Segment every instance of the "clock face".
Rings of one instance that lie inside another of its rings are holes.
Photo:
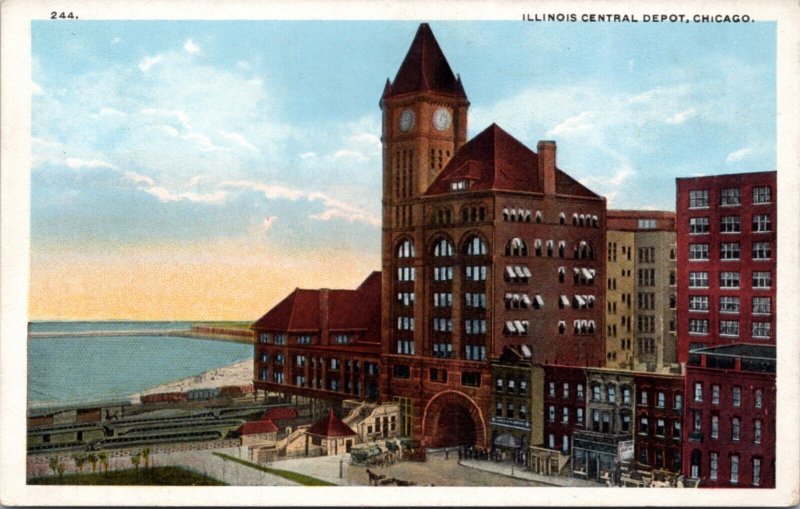
[[[439,131],[443,131],[449,128],[451,124],[452,118],[450,112],[446,108],[440,107],[435,112],[433,116],[433,123],[435,128]]]
[[[412,127],[414,123],[414,112],[410,109],[405,109],[401,114],[399,120],[399,127],[402,132],[408,132]]]

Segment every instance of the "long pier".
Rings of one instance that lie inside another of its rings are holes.
[[[253,343],[253,337],[249,334],[242,334],[241,330],[237,329],[231,329],[229,333],[218,329],[213,332],[208,332],[200,330],[187,329],[171,330],[144,330],[96,331],[54,332],[28,332],[28,339],[50,339],[80,337],[130,337],[134,336],[177,337],[185,337],[189,338],[247,343]]]

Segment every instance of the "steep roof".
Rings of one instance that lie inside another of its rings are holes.
[[[309,434],[325,437],[343,437],[355,435],[357,434],[352,429],[334,414],[333,409],[330,409],[328,415],[316,423],[306,431]]]
[[[466,97],[460,78],[454,75],[446,58],[427,23],[421,23],[414,39],[403,61],[393,82],[387,83],[383,97],[396,96],[415,92],[431,91],[455,95],[461,97]]]
[[[499,190],[543,192],[543,184],[538,177],[538,155],[509,134],[494,123],[460,148],[424,194],[432,196],[451,192],[451,182],[465,180],[470,181],[469,190]],[[598,198],[599,196],[556,167],[556,194]]]
[[[236,431],[242,436],[267,433],[273,433],[278,431],[277,426],[270,420],[261,420],[259,421],[254,421],[246,422],[239,427]]]
[[[381,272],[372,272],[355,290],[342,290],[296,289],[253,324],[253,328],[284,331],[317,331],[321,329],[323,312],[327,312],[329,330],[366,330],[366,337],[378,340],[380,336],[381,298]],[[323,297],[327,293],[327,300]]]

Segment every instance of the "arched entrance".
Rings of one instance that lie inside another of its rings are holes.
[[[484,419],[479,409],[473,400],[463,393],[456,391],[446,391],[438,394],[430,400],[425,409],[423,420],[424,445],[431,447],[446,447],[459,445],[486,448],[486,431]]]

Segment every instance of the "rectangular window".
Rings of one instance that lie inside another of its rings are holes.
[[[708,272],[689,272],[689,288],[708,288],[709,284],[709,277]]]
[[[655,279],[655,269],[639,269],[637,273],[638,277],[638,282],[639,286],[654,286],[656,282]]]
[[[503,406],[502,402],[498,401],[496,404],[496,409],[495,413],[496,417],[502,417],[503,415]]]
[[[721,199],[720,204],[724,206],[733,206],[741,204],[741,197],[739,188],[729,188],[725,189],[722,189],[721,195]]]
[[[648,399],[649,401],[648,393],[646,390],[642,390],[639,392],[640,398],[639,404],[643,406],[649,405],[648,404]]]
[[[752,483],[755,487],[760,485],[761,465],[761,458],[753,458],[752,463],[753,461],[752,472]]]
[[[730,482],[733,484],[737,484],[739,479],[739,455],[732,455],[730,458]]]
[[[467,308],[486,309],[486,293],[465,293],[465,303]],[[524,298],[523,301],[524,304]]]
[[[740,233],[741,231],[740,216],[723,216],[721,219],[721,226],[720,224],[721,233]]]
[[[720,335],[739,337],[739,322],[732,320],[721,320],[719,323],[719,331]]]
[[[411,292],[397,292],[397,298],[398,304],[402,306],[413,306],[415,298],[415,294]]]
[[[676,393],[674,397],[674,409],[679,410],[683,409],[682,408],[682,394],[680,393]]]
[[[705,243],[701,244],[694,243],[689,245],[689,260],[700,261],[709,260],[709,245]]]
[[[647,416],[642,416],[641,418],[640,416],[639,429],[639,433],[642,434],[647,434],[648,432],[649,424],[649,420]]]
[[[767,186],[761,186],[759,187],[753,187],[753,203],[756,204],[771,203],[771,188]]]
[[[655,263],[655,248],[653,247],[638,248],[638,258],[640,263]]]
[[[465,277],[467,281],[485,281],[487,278],[487,266],[465,266]]]
[[[752,220],[752,230],[754,233],[771,232],[771,219],[770,215],[753,215]]]
[[[583,385],[579,383],[579,384],[576,385],[576,395],[577,399],[582,400],[584,399],[584,394]]]
[[[554,422],[556,414],[555,410],[555,406],[551,405],[548,408],[548,418],[550,422]]]
[[[720,272],[720,288],[740,288],[740,272]]]
[[[689,228],[690,234],[705,234],[709,232],[709,221],[708,217],[694,217],[689,219]]]
[[[581,426],[585,425],[584,424],[584,412],[583,408],[577,408],[576,411],[576,425]]]
[[[689,192],[689,208],[703,208],[709,206],[708,190],[694,190]]]
[[[693,334],[708,335],[708,320],[702,319],[689,319],[689,333]]]
[[[465,345],[465,356],[466,360],[486,360],[486,346],[469,345]],[[509,389],[511,389],[511,385],[509,383]]]
[[[657,394],[656,406],[659,408],[665,408],[666,397],[664,392],[659,391]]]
[[[754,423],[754,444],[758,445],[761,444],[762,434],[762,421],[759,419],[755,419],[753,425]]]
[[[771,246],[770,242],[754,242],[752,245],[752,256],[753,260],[767,260],[771,259]]]
[[[398,340],[396,343],[396,353],[403,355],[414,355],[415,353],[414,341],[410,340]]]
[[[453,268],[449,266],[435,266],[434,269],[434,281],[451,281],[453,278]]]
[[[654,219],[639,219],[638,222],[638,228],[641,229],[655,229],[656,227],[656,220]]]
[[[270,334],[265,332],[261,332],[259,336],[260,343],[265,344],[269,343],[271,338],[270,339]]]
[[[442,358],[452,358],[452,343],[448,342],[437,342],[433,344],[432,353],[433,357]]]
[[[631,389],[628,387],[623,387],[622,391],[623,399],[623,404],[628,405],[632,404],[631,403]]]
[[[740,260],[740,246],[738,242],[733,242],[731,243],[721,243],[720,248],[720,260]]]
[[[739,313],[740,309],[740,298],[737,296],[721,296],[720,299],[720,313]]]
[[[736,407],[740,407],[741,405],[741,387],[735,385],[732,389],[732,398],[733,406]]]
[[[646,293],[637,293],[638,307],[641,310],[651,310],[655,309],[655,293],[650,292]]]
[[[613,386],[609,386],[607,389],[607,396],[608,402],[613,403],[616,401],[616,388]]]
[[[415,280],[415,267],[398,267],[397,272],[397,280],[401,282],[411,281]]]
[[[709,455],[709,476],[710,480],[717,480],[718,476],[718,453],[712,451]]]
[[[740,435],[741,427],[740,418],[734,416],[731,420],[731,437],[733,441],[740,441]]]
[[[569,387],[569,383],[565,382],[564,382],[562,386],[562,398],[565,399],[569,399],[569,392],[570,394]]]
[[[403,378],[405,379],[410,378],[410,370],[409,366],[403,365],[395,365],[393,368],[393,373],[395,378]]]
[[[767,339],[771,338],[771,322],[752,322],[752,337],[755,339]]]
[[[434,307],[452,307],[452,293],[434,293]]]
[[[689,298],[689,311],[707,312],[709,309],[709,300],[708,296],[690,295]]]
[[[712,415],[711,417],[711,421],[710,438],[715,439],[717,439],[719,435],[719,416],[717,415]]]
[[[452,332],[453,329],[452,320],[451,318],[433,318],[433,330],[439,332],[446,332],[444,333]]]
[[[703,400],[703,387],[702,382],[695,382],[694,385],[694,401],[698,402],[702,402]]]
[[[601,399],[601,389],[599,385],[593,385],[592,388],[592,400],[595,401],[600,401]]]
[[[658,418],[656,422],[656,435],[659,436],[665,436],[665,431],[666,427],[664,418]]]
[[[673,423],[673,439],[681,440],[681,422],[678,420]]]
[[[717,384],[712,384],[711,389],[711,403],[714,405],[718,405],[720,402],[720,386]]]
[[[569,408],[565,406],[566,407],[562,407],[562,423],[567,424],[569,423]]]
[[[462,372],[462,385],[467,386],[476,387],[480,387],[480,373],[472,372]]]
[[[465,321],[465,333],[468,335],[480,335],[486,333],[486,319],[470,319]],[[525,330],[527,333],[527,321],[525,321]]]
[[[754,297],[752,300],[752,313],[755,315],[767,315],[771,314],[771,299],[768,297]]]
[[[752,275],[752,288],[757,289],[767,289],[771,287],[771,272],[767,271],[754,271]]]

